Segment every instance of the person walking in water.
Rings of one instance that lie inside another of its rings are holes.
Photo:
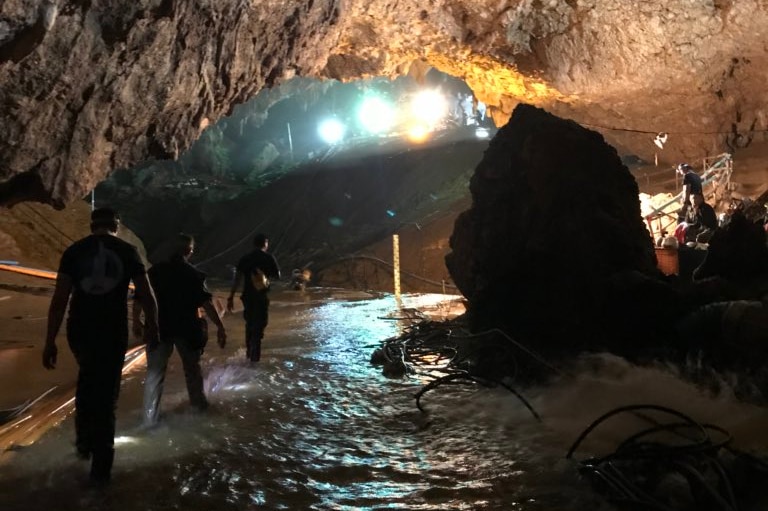
[[[147,318],[144,341],[149,344],[155,342],[158,333],[156,301],[142,262],[136,247],[116,237],[120,223],[119,215],[111,208],[99,208],[91,213],[91,234],[67,248],[61,258],[54,292],[49,307],[46,339],[42,357],[43,366],[47,369],[55,369],[58,355],[56,340],[70,298],[68,319],[66,329],[68,343],[79,367],[75,401],[75,425],[77,454],[82,459],[91,459],[90,480],[97,485],[109,482],[114,458],[115,411],[119,393],[123,364],[128,342],[128,293],[130,281],[134,282],[136,299],[141,303]]]
[[[195,410],[202,411],[208,408],[208,402],[204,392],[200,360],[207,341],[207,329],[198,311],[202,307],[209,319],[216,325],[218,345],[223,349],[226,344],[226,332],[205,281],[206,275],[187,262],[194,250],[194,237],[180,233],[173,241],[173,252],[169,260],[153,265],[149,272],[149,279],[157,297],[160,341],[147,347],[147,371],[144,388],[144,426],[154,426],[158,423],[160,404],[168,362],[175,346],[182,362],[190,404]],[[134,330],[140,329],[140,323],[134,323]],[[138,321],[139,314],[134,314],[134,322]]]
[[[268,252],[269,239],[266,235],[260,233],[253,238],[254,250],[242,257],[238,262],[230,294],[227,301],[227,310],[232,313],[234,309],[234,297],[237,290],[241,289],[241,298],[244,308],[243,313],[246,325],[246,357],[253,362],[259,362],[261,355],[261,346],[265,328],[268,324],[268,319],[270,280],[280,280],[280,269],[274,256]]]

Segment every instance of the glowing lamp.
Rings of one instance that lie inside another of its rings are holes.
[[[333,144],[337,143],[343,139],[345,132],[345,126],[339,121],[335,119],[329,119],[322,122],[318,127],[318,134],[326,143]]]
[[[485,139],[489,137],[490,133],[488,129],[483,127],[478,127],[475,131],[475,136],[479,139]]]
[[[380,98],[373,96],[369,96],[364,99],[358,112],[358,120],[365,130],[373,134],[384,132],[390,129],[394,121],[394,111],[388,103]]]
[[[413,118],[425,123],[429,126],[434,126],[448,114],[448,104],[445,97],[436,90],[423,90],[414,96],[411,105],[411,114]]]
[[[431,131],[430,127],[423,123],[415,123],[408,127],[407,133],[407,137],[410,141],[418,143],[424,142],[428,138]]]

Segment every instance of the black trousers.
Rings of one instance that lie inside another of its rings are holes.
[[[127,330],[116,333],[113,325],[110,331],[104,328],[83,328],[68,321],[67,332],[69,346],[77,361],[79,369],[75,401],[75,424],[77,449],[81,454],[104,458],[111,455],[114,443],[115,427],[115,414],[120,388],[121,377],[128,339]]]
[[[268,324],[268,313],[270,301],[267,292],[259,292],[251,296],[244,296],[241,298],[243,303],[244,309],[243,313],[246,325],[246,355],[249,360],[254,361],[259,361],[261,354],[261,346],[265,329]]]

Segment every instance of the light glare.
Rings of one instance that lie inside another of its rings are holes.
[[[318,134],[326,143],[333,144],[338,143],[344,137],[345,129],[344,125],[339,121],[335,119],[328,119],[321,123],[318,128]]]
[[[364,99],[358,113],[358,119],[365,130],[371,133],[376,134],[389,130],[393,124],[394,118],[394,112],[390,104],[378,97],[370,96]]]
[[[411,111],[413,118],[424,123],[431,129],[439,123],[448,114],[448,104],[445,97],[436,90],[423,90],[415,95],[411,103]]]
[[[410,125],[407,131],[407,135],[409,140],[419,143],[425,141],[428,137],[431,131],[430,127],[423,123],[417,123]]]

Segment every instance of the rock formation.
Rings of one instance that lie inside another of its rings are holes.
[[[522,381],[542,376],[538,359],[527,356],[504,362],[499,355],[510,339],[536,351],[546,362],[569,362],[584,352],[610,352],[634,362],[662,361],[675,364],[685,376],[710,387],[727,373],[737,374],[732,388],[740,397],[764,401],[768,391],[768,349],[764,341],[768,332],[768,253],[763,213],[754,221],[738,210],[727,217],[726,226],[716,229],[702,265],[693,273],[693,281],[663,275],[656,267],[655,249],[641,219],[636,182],[601,135],[529,105],[518,105],[508,124],[496,134],[470,181],[472,207],[457,218],[445,263],[467,302],[466,323],[477,340],[506,338],[487,360],[475,362],[479,374],[514,375]]]
[[[524,337],[534,332],[538,341],[578,349],[587,341],[596,346],[607,322],[605,297],[616,286],[612,280],[617,276],[633,273],[650,276],[658,274],[653,246],[640,214],[637,184],[612,147],[597,133],[528,105],[519,105],[508,123],[497,133],[471,179],[472,207],[457,218],[446,263],[456,284],[469,302],[469,314],[474,330],[497,327]]]
[[[0,13],[0,205],[33,199],[60,207],[84,195],[113,170],[153,159],[176,158],[210,125],[261,90],[298,76],[347,80],[371,76],[420,75],[432,66],[465,80],[501,126],[520,101],[537,105],[600,131],[611,144],[651,162],[655,156],[668,163],[764,143],[768,126],[766,89],[768,10],[764,0],[651,0],[639,3],[622,0],[429,0],[313,0],[306,2],[136,0],[131,2],[100,0],[3,0]],[[652,144],[654,134],[664,131],[670,138],[662,150]]]
[[[199,136],[202,130],[258,91],[297,74],[317,76],[323,68],[329,45],[338,38],[340,10],[334,1],[302,2],[275,2],[140,0],[135,2],[40,0],[7,0],[0,7],[0,110],[3,121],[0,131],[0,154],[3,162],[0,201],[7,204],[22,200],[50,201],[58,207],[83,196],[113,170],[149,159],[175,158]]]

